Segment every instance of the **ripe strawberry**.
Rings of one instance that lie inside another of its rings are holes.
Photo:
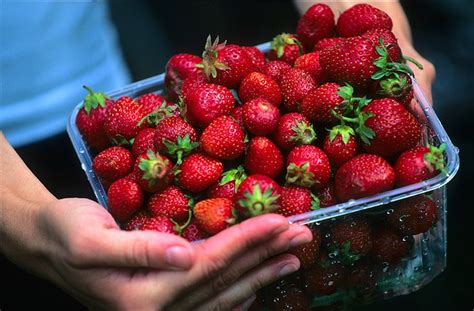
[[[202,133],[200,141],[202,149],[209,155],[218,159],[225,160],[229,160],[236,159],[244,153],[245,149],[245,133],[238,123],[230,116],[221,116],[210,123],[210,124]]]
[[[333,127],[329,132],[324,140],[323,145],[323,150],[327,155],[333,167],[337,168],[354,157],[357,153],[358,149],[358,145],[355,137],[355,133],[353,129],[345,125],[339,125]]]
[[[265,56],[261,50],[254,46],[243,46],[241,47],[250,59],[253,65],[253,70],[258,72],[262,72],[266,62]]]
[[[291,278],[285,278],[281,279],[274,284],[270,287],[269,296],[270,303],[268,303],[272,306],[271,310],[286,311],[303,311],[311,309],[311,301],[301,288],[300,283],[302,281],[293,281],[293,277]],[[264,308],[260,308],[259,311],[264,310]]]
[[[245,103],[254,99],[261,98],[266,100],[278,108],[282,100],[282,95],[279,87],[276,81],[262,73],[257,72],[253,72],[246,76],[240,85],[239,90],[239,97],[242,102]]]
[[[371,251],[372,255],[377,261],[382,262],[386,262],[395,265],[399,263],[401,259],[408,255],[410,248],[410,244],[406,238],[404,238],[400,235],[393,228],[379,226],[373,229],[373,246]]]
[[[243,119],[244,127],[251,133],[258,136],[266,136],[272,134],[277,126],[280,116],[279,109],[268,101],[262,98],[257,98],[249,101],[244,104],[242,113],[243,115]]]
[[[337,30],[338,34],[344,37],[351,37],[361,35],[370,29],[381,28],[391,30],[393,25],[392,21],[389,15],[381,10],[365,3],[363,4],[357,4],[343,12],[339,17],[337,23]]]
[[[397,160],[394,166],[396,177],[396,182],[397,186],[403,186],[423,181],[433,177],[444,169],[445,165],[445,162],[443,154],[445,147],[444,143],[438,148],[431,145],[427,147],[423,146],[418,146],[410,149],[402,153]]]
[[[244,217],[251,217],[266,213],[271,213],[278,209],[280,205],[281,188],[274,180],[267,176],[258,174],[251,175],[244,179],[238,188],[236,196],[236,209],[238,213]]]
[[[366,107],[362,108],[362,112],[373,114],[373,117],[368,118],[364,124],[375,133],[375,137],[370,142],[370,144],[363,142],[363,147],[367,152],[379,155],[385,157],[397,156],[404,151],[418,145],[421,140],[422,132],[422,126],[413,115],[400,104],[392,99],[385,98],[371,101]]]
[[[316,134],[313,127],[309,121],[306,117],[299,113],[289,113],[284,115],[280,118],[274,134],[273,139],[278,146],[285,151],[289,151],[298,145],[302,145],[311,144],[316,138]]]
[[[370,225],[365,218],[359,217],[348,217],[339,221],[332,225],[329,232],[330,236],[330,248],[342,263],[347,264],[353,263],[370,252],[373,243],[372,230]]]
[[[96,174],[102,179],[108,182],[112,182],[129,174],[133,168],[134,159],[132,154],[127,149],[118,146],[114,146],[102,151],[94,158],[92,166]]]
[[[322,252],[318,264],[314,265],[311,269],[307,270],[304,275],[307,286],[307,289],[310,294],[327,295],[333,294],[343,283],[345,279],[346,275],[346,270],[341,264],[337,263],[332,263],[325,252]]]
[[[186,221],[190,207],[190,200],[177,186],[171,185],[164,189],[163,191],[154,193],[149,199],[147,207],[153,216],[161,216],[166,217],[172,219],[176,221]]]
[[[338,37],[335,37],[331,38],[326,38],[322,39],[315,44],[314,47],[314,52],[320,51],[324,49],[328,48],[337,44],[343,41],[344,39],[345,38]]]
[[[195,66],[203,61],[200,57],[190,54],[180,53],[172,56],[168,61],[165,67],[165,86],[168,96],[172,99],[176,100],[181,92],[181,87],[184,80],[188,77],[192,75],[199,74],[203,70]]]
[[[143,107],[131,98],[126,96],[122,96],[108,109],[104,125],[105,132],[111,141],[119,142],[122,138],[128,140],[136,136],[140,130],[146,127],[145,122],[139,126],[136,126],[146,114],[146,112]]]
[[[398,202],[394,204],[394,212],[388,215],[387,219],[390,225],[404,235],[414,235],[426,232],[435,224],[438,218],[437,206],[435,202],[425,195],[418,195],[418,196],[406,199]]]
[[[325,187],[329,180],[331,172],[331,169],[328,157],[321,149],[312,145],[302,145],[294,148],[289,154],[287,158],[287,170],[286,179],[287,183],[310,188],[314,186],[319,189]]]
[[[202,229],[198,222],[194,219],[193,219],[188,226],[186,226],[182,232],[182,237],[186,239],[187,241],[191,242],[201,240],[207,237],[207,233]]]
[[[184,98],[185,114],[190,123],[201,128],[205,128],[209,124],[218,117],[223,115],[227,115],[231,113],[235,104],[235,100],[230,90],[223,86],[214,84],[202,84],[188,92],[187,96]]]
[[[137,157],[147,152],[148,149],[153,150],[155,149],[154,140],[155,133],[155,129],[151,128],[145,128],[138,133],[133,142],[132,147],[132,152],[135,157]]]
[[[175,226],[171,220],[165,217],[159,216],[154,216],[156,217],[151,217],[146,220],[140,229],[141,230],[151,230],[160,232],[165,233],[173,234],[177,234],[175,230]]]
[[[271,43],[271,47],[268,53],[268,58],[271,60],[280,60],[285,62],[292,66],[293,66],[296,59],[301,55],[305,54],[305,50],[303,46],[296,36],[292,34],[283,33],[273,38]]]
[[[282,186],[281,203],[281,207],[277,211],[277,213],[287,217],[308,212],[319,209],[319,199],[314,195],[307,188],[291,186]]]
[[[324,72],[321,67],[319,60],[319,52],[312,52],[303,55],[297,58],[294,65],[295,68],[301,69],[309,73],[313,78],[316,84],[321,84],[327,80],[327,78]]]
[[[141,209],[132,216],[127,222],[124,228],[126,231],[130,231],[139,230],[150,216],[148,214],[146,210],[142,209]]]
[[[233,109],[231,113],[231,117],[242,127],[244,126],[243,123],[243,110],[242,106],[238,106]]]
[[[342,87],[335,83],[326,83],[310,91],[304,98],[300,106],[300,112],[309,119],[314,122],[333,123],[337,121],[337,118],[332,114],[332,110],[342,103],[344,102],[346,96],[343,97],[341,91],[347,91],[348,96],[352,97],[352,88],[349,86],[344,86]]]
[[[297,247],[297,248],[290,250],[290,253],[296,256],[300,261],[300,268],[307,269],[314,265],[319,259],[319,252],[321,244],[321,235],[319,229],[313,228],[310,230],[312,231],[313,239],[312,241],[306,244]]]
[[[338,201],[334,184],[331,180],[327,185],[327,186],[319,190],[316,194],[316,196],[319,200],[319,204],[321,208],[329,207],[338,203]]]
[[[244,162],[245,167],[250,174],[260,174],[275,178],[281,173],[284,165],[284,157],[276,145],[270,140],[264,137],[255,137],[251,139]]]
[[[153,93],[148,93],[143,95],[136,99],[136,102],[143,107],[144,114],[146,115],[152,112],[163,104],[164,100],[164,98],[160,95]]]
[[[223,198],[215,198],[213,199],[208,199],[198,202],[195,206],[193,211],[194,211],[195,218],[200,226],[203,229],[210,234],[216,234],[221,231],[225,229],[236,222],[232,212],[233,207],[233,203],[231,200]]]
[[[138,124],[138,126],[145,124],[149,127],[154,127],[162,120],[168,118],[172,116],[180,116],[180,110],[178,109],[178,105],[166,101],[162,98],[155,98],[150,95],[157,95],[151,93],[149,94],[145,94],[145,99],[142,100],[144,109],[146,110],[146,115],[142,118]],[[142,95],[137,101],[143,98]]]
[[[219,37],[216,38],[214,42],[211,42],[211,37],[209,36],[206,41],[205,50],[203,53],[203,62],[197,66],[203,69],[205,74],[209,81],[230,88],[237,88],[241,81],[251,72],[255,70],[251,59],[243,48],[237,45],[228,45],[224,42],[219,44]]]
[[[223,173],[220,181],[209,188],[207,198],[226,198],[232,200],[234,203],[237,190],[240,184],[247,176],[243,167],[241,165],[234,169],[231,169]]]
[[[396,36],[388,29],[379,28],[375,28],[369,30],[360,36],[366,38],[372,41],[374,47],[380,44],[382,39],[382,41],[388,53],[388,61],[393,62],[400,62],[402,59],[402,53],[397,40]]]
[[[315,82],[311,75],[304,71],[296,68],[292,68],[285,71],[281,78],[280,85],[283,97],[284,103],[285,108],[289,111],[297,111],[303,99],[312,89],[316,88]]]
[[[297,35],[307,48],[312,48],[316,42],[324,38],[332,36],[335,28],[335,20],[334,15],[331,9],[327,4],[319,3],[311,6],[301,18],[299,19],[296,30]]]
[[[94,92],[88,87],[84,85],[84,87],[89,93],[85,98],[83,102],[83,106],[79,111],[76,118],[76,124],[81,134],[88,145],[99,150],[105,149],[110,143],[104,129],[104,124],[108,107],[113,106],[113,101],[107,97],[104,93]]]
[[[367,154],[359,154],[341,166],[337,171],[335,177],[335,187],[338,198],[342,201],[346,201],[350,199],[355,199],[376,194],[393,188],[395,180],[395,174],[393,169],[387,161],[377,155]]]
[[[122,178],[113,182],[110,186],[107,193],[108,197],[108,207],[112,215],[120,222],[125,223],[135,212],[141,208],[143,203],[144,197],[143,192],[139,185],[135,182],[124,178]]]
[[[280,79],[284,72],[289,69],[292,68],[288,63],[281,61],[276,60],[278,61],[270,61],[266,63],[262,72],[262,73],[271,78],[278,83],[280,82]]]
[[[160,152],[167,154],[177,159],[176,164],[181,164],[183,157],[188,154],[199,145],[198,142],[198,135],[195,129],[181,117],[175,116],[163,120],[156,126],[154,139],[155,149]]]
[[[197,153],[189,156],[184,160],[180,168],[180,171],[177,177],[179,185],[184,189],[194,193],[203,191],[205,190],[218,181],[223,171],[223,165],[221,162],[201,153]]]
[[[183,99],[187,97],[189,93],[197,87],[203,84],[208,84],[207,79],[204,73],[200,73],[196,74],[193,74],[188,77],[184,80],[182,84],[181,89],[179,96],[183,98]]]
[[[141,176],[138,182],[142,188],[144,190],[148,192],[155,192],[160,191],[166,188],[173,180],[173,165],[171,161],[167,158],[152,150],[148,150],[145,154],[143,154],[136,159],[135,170],[140,172]]]

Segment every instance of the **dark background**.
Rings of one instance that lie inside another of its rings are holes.
[[[472,310],[474,303],[472,299],[474,291],[474,258],[472,249],[474,245],[472,227],[474,215],[470,189],[473,183],[474,167],[472,163],[474,158],[471,119],[474,114],[474,6],[471,0],[442,1],[424,0],[402,2],[411,23],[415,45],[419,52],[435,64],[438,78],[433,86],[434,107],[438,115],[455,145],[460,148],[461,169],[448,188],[448,268],[431,283],[413,294],[376,303],[357,310],[411,310],[416,309],[445,310],[450,307],[459,310]],[[267,41],[280,32],[293,32],[299,15],[290,1],[136,1],[110,1],[112,17],[118,29],[123,50],[134,80],[138,80],[162,73],[167,59],[177,52],[201,53],[207,34],[219,35],[230,42],[246,45],[252,45]],[[21,148],[17,151],[32,170],[56,197],[94,197],[67,136],[63,134],[34,145]],[[2,284],[0,292],[0,310],[30,309],[31,302],[37,308],[58,307],[66,309],[84,309],[81,305],[58,289],[47,283],[21,271],[4,258],[0,256],[0,279]]]

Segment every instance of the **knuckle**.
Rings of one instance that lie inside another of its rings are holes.
[[[205,279],[211,279],[215,277],[220,275],[219,273],[226,267],[228,266],[228,261],[223,258],[219,256],[212,256],[214,257],[210,257],[208,261],[203,265],[203,275]]]
[[[89,238],[87,235],[77,235],[69,241],[66,247],[65,258],[68,264],[74,267],[82,267],[88,264],[90,259],[90,253],[93,247],[92,243],[94,240]]]
[[[211,283],[211,288],[213,292],[220,292],[225,288],[226,288],[232,284],[234,280],[238,277],[235,272],[226,272],[228,273],[223,273],[217,274],[213,281]]]
[[[149,255],[150,254],[149,249],[149,243],[145,243],[139,240],[136,240],[131,243],[130,247],[126,248],[126,254],[125,254],[127,261],[134,265],[140,265],[149,266],[149,265],[151,261]]]

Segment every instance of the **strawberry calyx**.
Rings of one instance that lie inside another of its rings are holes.
[[[132,138],[129,140],[124,136],[120,134],[116,134],[111,140],[111,142],[113,145],[126,147],[130,147],[133,145],[135,138]]]
[[[311,144],[317,137],[316,133],[312,125],[310,123],[309,125],[304,121],[296,121],[296,125],[291,128],[295,133],[296,135],[291,136],[288,141],[294,141],[298,144],[307,145],[307,144]]]
[[[408,80],[408,76],[404,74],[401,75],[397,73],[393,73],[392,75],[386,78],[381,80],[379,83],[380,88],[377,92],[377,94],[382,95],[388,96],[394,98],[398,98],[403,96],[411,90],[412,86],[410,81]]]
[[[303,48],[301,42],[292,35],[291,35],[287,33],[283,33],[274,37],[271,43],[271,49],[275,50],[278,58],[282,57],[284,53],[284,48],[288,45],[298,45],[299,55],[303,55]]]
[[[141,126],[144,122],[148,122],[146,123],[151,126],[155,126],[162,120],[173,115],[173,112],[177,109],[177,105],[168,105],[166,101],[164,100],[162,104],[158,107],[153,110],[152,112],[145,116],[137,123],[136,127],[137,127]]]
[[[259,183],[253,187],[252,192],[247,191],[244,195],[244,199],[239,199],[238,204],[246,210],[245,216],[251,216],[251,217],[263,214],[272,212],[279,208],[279,205],[275,203],[278,199],[279,195],[273,195],[273,188],[268,188],[262,193]]]
[[[304,164],[298,165],[294,163],[290,163],[287,168],[286,180],[288,184],[294,184],[300,186],[309,188],[316,184],[317,180],[315,178],[315,174],[309,170],[309,162],[302,163]]]
[[[330,246],[329,247],[330,257],[332,257],[332,259],[337,259],[338,262],[340,262],[345,265],[350,265],[354,263],[360,259],[362,255],[352,253],[350,250],[351,242],[349,241],[345,241],[342,245],[334,244]]]
[[[232,181],[234,181],[235,187],[234,187],[236,192],[238,188],[241,183],[247,176],[245,172],[244,167],[240,164],[237,168],[229,170],[223,173],[219,185],[224,185]]]
[[[331,142],[335,139],[337,135],[341,135],[343,143],[347,144],[349,140],[351,135],[355,137],[355,133],[354,129],[346,125],[337,125],[330,129],[329,132],[329,138]]]
[[[99,105],[103,108],[105,107],[105,103],[107,99],[111,99],[102,92],[95,92],[89,87],[85,85],[82,87],[88,91],[88,95],[84,98],[83,105],[84,111],[85,109],[86,114],[90,114],[91,110],[96,109]]]
[[[183,158],[183,156],[187,155],[193,150],[199,146],[199,142],[191,142],[190,137],[188,132],[184,137],[178,136],[175,142],[168,140],[162,141],[168,150],[168,154],[177,158],[176,164],[181,165]]]
[[[168,165],[168,160],[163,160],[158,152],[153,152],[150,148],[147,152],[147,158],[141,157],[138,167],[143,172],[142,179],[148,180],[151,187],[155,186],[158,182],[160,180],[164,178],[169,174]]]
[[[320,200],[317,196],[312,193],[310,194],[312,195],[310,195],[312,199],[311,204],[311,210],[319,210],[321,208],[320,205]]]
[[[438,147],[431,145],[427,145],[430,150],[430,151],[424,154],[424,159],[426,163],[428,168],[432,170],[441,171],[445,172],[445,161],[443,153],[444,153],[446,146],[447,145],[443,143]]]
[[[205,75],[208,79],[212,78],[216,79],[219,70],[224,71],[230,69],[228,65],[218,60],[218,52],[224,48],[227,42],[219,43],[219,36],[212,42],[211,34],[207,38],[204,51],[202,55],[202,62],[196,65],[196,67],[203,69]]]
[[[186,222],[182,225],[181,225],[177,222],[175,220],[171,219],[170,220],[173,224],[173,230],[181,236],[183,232],[190,224],[193,217],[192,211],[191,207],[188,211],[188,216]]]

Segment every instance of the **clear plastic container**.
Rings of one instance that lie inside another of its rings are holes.
[[[366,259],[370,261],[375,282],[371,288],[363,291],[349,287],[342,282],[334,293],[323,295],[309,289],[305,278],[307,270],[301,272],[298,278],[293,277],[290,283],[295,284],[304,294],[307,303],[313,306],[342,306],[357,303],[368,303],[376,299],[383,299],[410,293],[424,286],[446,268],[446,235],[447,231],[446,222],[447,204],[446,185],[456,173],[459,167],[458,149],[454,146],[438,118],[417,84],[413,80],[415,97],[410,109],[424,125],[423,142],[435,145],[445,144],[446,171],[428,180],[356,200],[352,200],[329,207],[290,217],[290,222],[315,226],[320,229],[323,242],[330,238],[326,232],[331,225],[347,217],[363,217],[372,222],[376,221],[385,222],[387,216],[393,212],[392,203],[422,194],[429,195],[437,207],[437,221],[427,232],[411,236],[404,236],[403,240],[409,240],[410,251],[399,263],[393,264],[377,261],[367,254]],[[107,208],[107,193],[92,169],[93,153],[82,138],[75,123],[77,114],[82,105],[82,101],[75,108],[70,117],[67,130],[87,177],[100,204]],[[107,93],[113,100],[125,95],[135,98],[146,93],[162,93],[164,86],[164,73],[150,78],[130,84],[120,89]],[[275,308],[275,302],[284,299],[275,294],[275,288],[263,294],[267,308]],[[257,47],[265,51],[270,47],[268,42]],[[328,252],[331,265],[340,263],[330,257],[335,254]],[[345,265],[346,273],[354,265]],[[332,281],[330,278],[326,280],[330,286]]]

